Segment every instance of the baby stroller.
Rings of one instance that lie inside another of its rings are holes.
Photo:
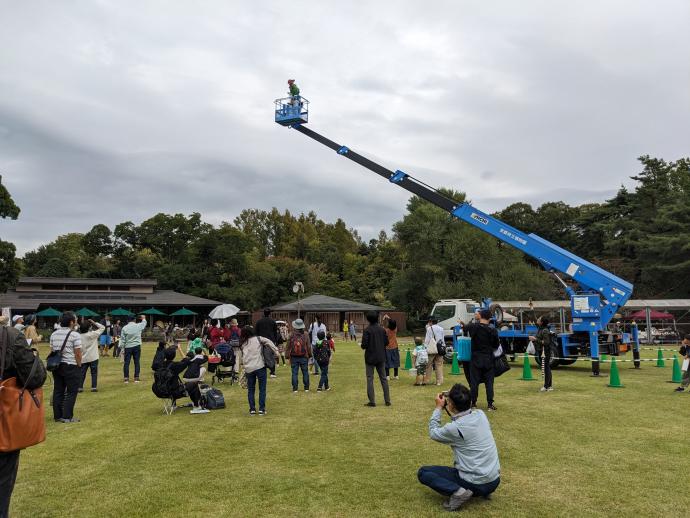
[[[235,371],[236,357],[234,349],[226,342],[220,342],[215,347],[215,353],[220,356],[220,361],[217,365],[212,378],[212,385],[214,385],[216,380],[222,382],[228,379],[231,385],[239,380]]]

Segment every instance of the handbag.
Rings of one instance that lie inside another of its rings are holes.
[[[511,368],[509,363],[505,354],[494,358],[494,377],[498,377],[507,372]]]
[[[30,390],[26,388],[26,383],[23,388],[18,386],[16,376],[0,381],[0,452],[9,452],[19,450],[39,443],[45,440],[45,425],[43,399],[43,392],[41,388]],[[0,379],[4,376],[6,350],[8,346],[7,333],[4,333],[3,345],[0,349],[2,356],[0,368]],[[39,358],[35,357],[27,381],[32,379],[40,363]]]
[[[274,369],[276,364],[275,360],[275,356],[273,351],[271,347],[266,344],[260,342],[261,349],[264,362],[266,368],[270,370]]]
[[[67,341],[72,331],[71,329],[67,334],[65,338],[61,348],[59,351],[55,350],[51,350],[49,354],[46,359],[46,369],[51,372],[57,371],[62,360],[62,354],[65,348]]]

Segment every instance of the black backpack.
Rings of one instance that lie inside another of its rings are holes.
[[[314,358],[319,364],[323,364],[328,363],[330,356],[330,349],[329,344],[327,340],[323,340],[321,344],[317,342],[314,346],[313,351]]]
[[[224,396],[220,390],[214,387],[211,387],[206,391],[205,396],[205,408],[212,410],[225,408]]]

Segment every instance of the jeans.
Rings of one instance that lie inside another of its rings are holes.
[[[54,380],[54,388],[52,400],[53,407],[54,419],[69,419],[73,418],[73,412],[82,377],[80,367],[71,364],[61,363],[57,370],[53,372]]]
[[[259,411],[265,411],[267,377],[266,368],[261,368],[252,372],[246,373],[247,378],[248,398],[250,412],[256,410],[255,403],[255,390],[256,382],[258,379],[259,385]]]
[[[384,395],[384,400],[386,403],[390,403],[390,396],[388,382],[386,378],[385,367],[385,361],[375,365],[366,364],[367,390],[368,399],[371,404],[375,404],[375,397],[373,381],[374,375],[374,369],[377,372],[381,383]]]
[[[0,518],[7,518],[9,514],[10,499],[12,494],[16,479],[19,463],[20,450],[0,453]]]
[[[476,496],[486,497],[495,491],[500,483],[500,478],[485,484],[473,484],[462,479],[457,469],[453,467],[439,466],[423,466],[418,471],[418,478],[421,483],[429,487],[440,494],[447,496],[451,495],[461,487],[470,490]]]
[[[298,372],[301,368],[302,373],[304,389],[308,391],[310,384],[308,364],[308,359],[305,357],[291,357],[290,361],[292,373],[292,387],[293,391],[298,391]]]
[[[485,383],[487,401],[490,406],[494,401],[494,390],[493,388],[494,378],[493,357],[489,360],[481,360],[477,362],[473,360],[471,363],[470,374],[471,385],[470,388],[472,404],[475,407],[478,397],[479,383]]]
[[[81,370],[82,377],[80,387],[82,389],[86,378],[87,370],[91,370],[91,388],[97,388],[98,366],[99,360],[94,361],[85,363],[82,363]]]
[[[328,389],[329,387],[328,374],[329,368],[329,364],[327,363],[325,364],[319,364],[321,371],[320,379],[319,383],[318,388],[323,388]]]
[[[135,373],[134,375],[135,379],[138,379],[140,374],[140,366],[141,346],[135,346],[137,347],[125,348],[124,351],[124,364],[123,368],[124,372],[124,379],[128,381],[129,375],[129,371],[130,359],[133,358],[134,362]]]

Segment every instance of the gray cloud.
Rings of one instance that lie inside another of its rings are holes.
[[[408,1],[333,6],[320,1],[264,2],[238,6],[219,1],[198,6],[191,3],[162,4],[152,1],[130,4],[102,1],[66,6],[48,2],[10,4],[0,20],[0,173],[22,210],[19,221],[0,221],[0,236],[16,243],[21,254],[68,231],[86,231],[96,223],[138,222],[159,212],[201,212],[208,222],[231,221],[243,208],[286,209],[296,213],[313,210],[328,221],[341,217],[368,239],[404,215],[407,193],[302,136],[272,123],[272,99],[285,95],[287,77],[295,77],[311,103],[312,128],[393,169],[403,169],[429,184],[463,190],[480,209],[494,212],[515,201],[582,203],[607,199],[638,170],[635,157],[647,153],[672,160],[688,154],[687,137],[690,133],[690,63],[687,40],[690,5],[680,0],[654,4],[609,1],[580,5],[550,1],[473,3],[440,1],[430,10]]]

